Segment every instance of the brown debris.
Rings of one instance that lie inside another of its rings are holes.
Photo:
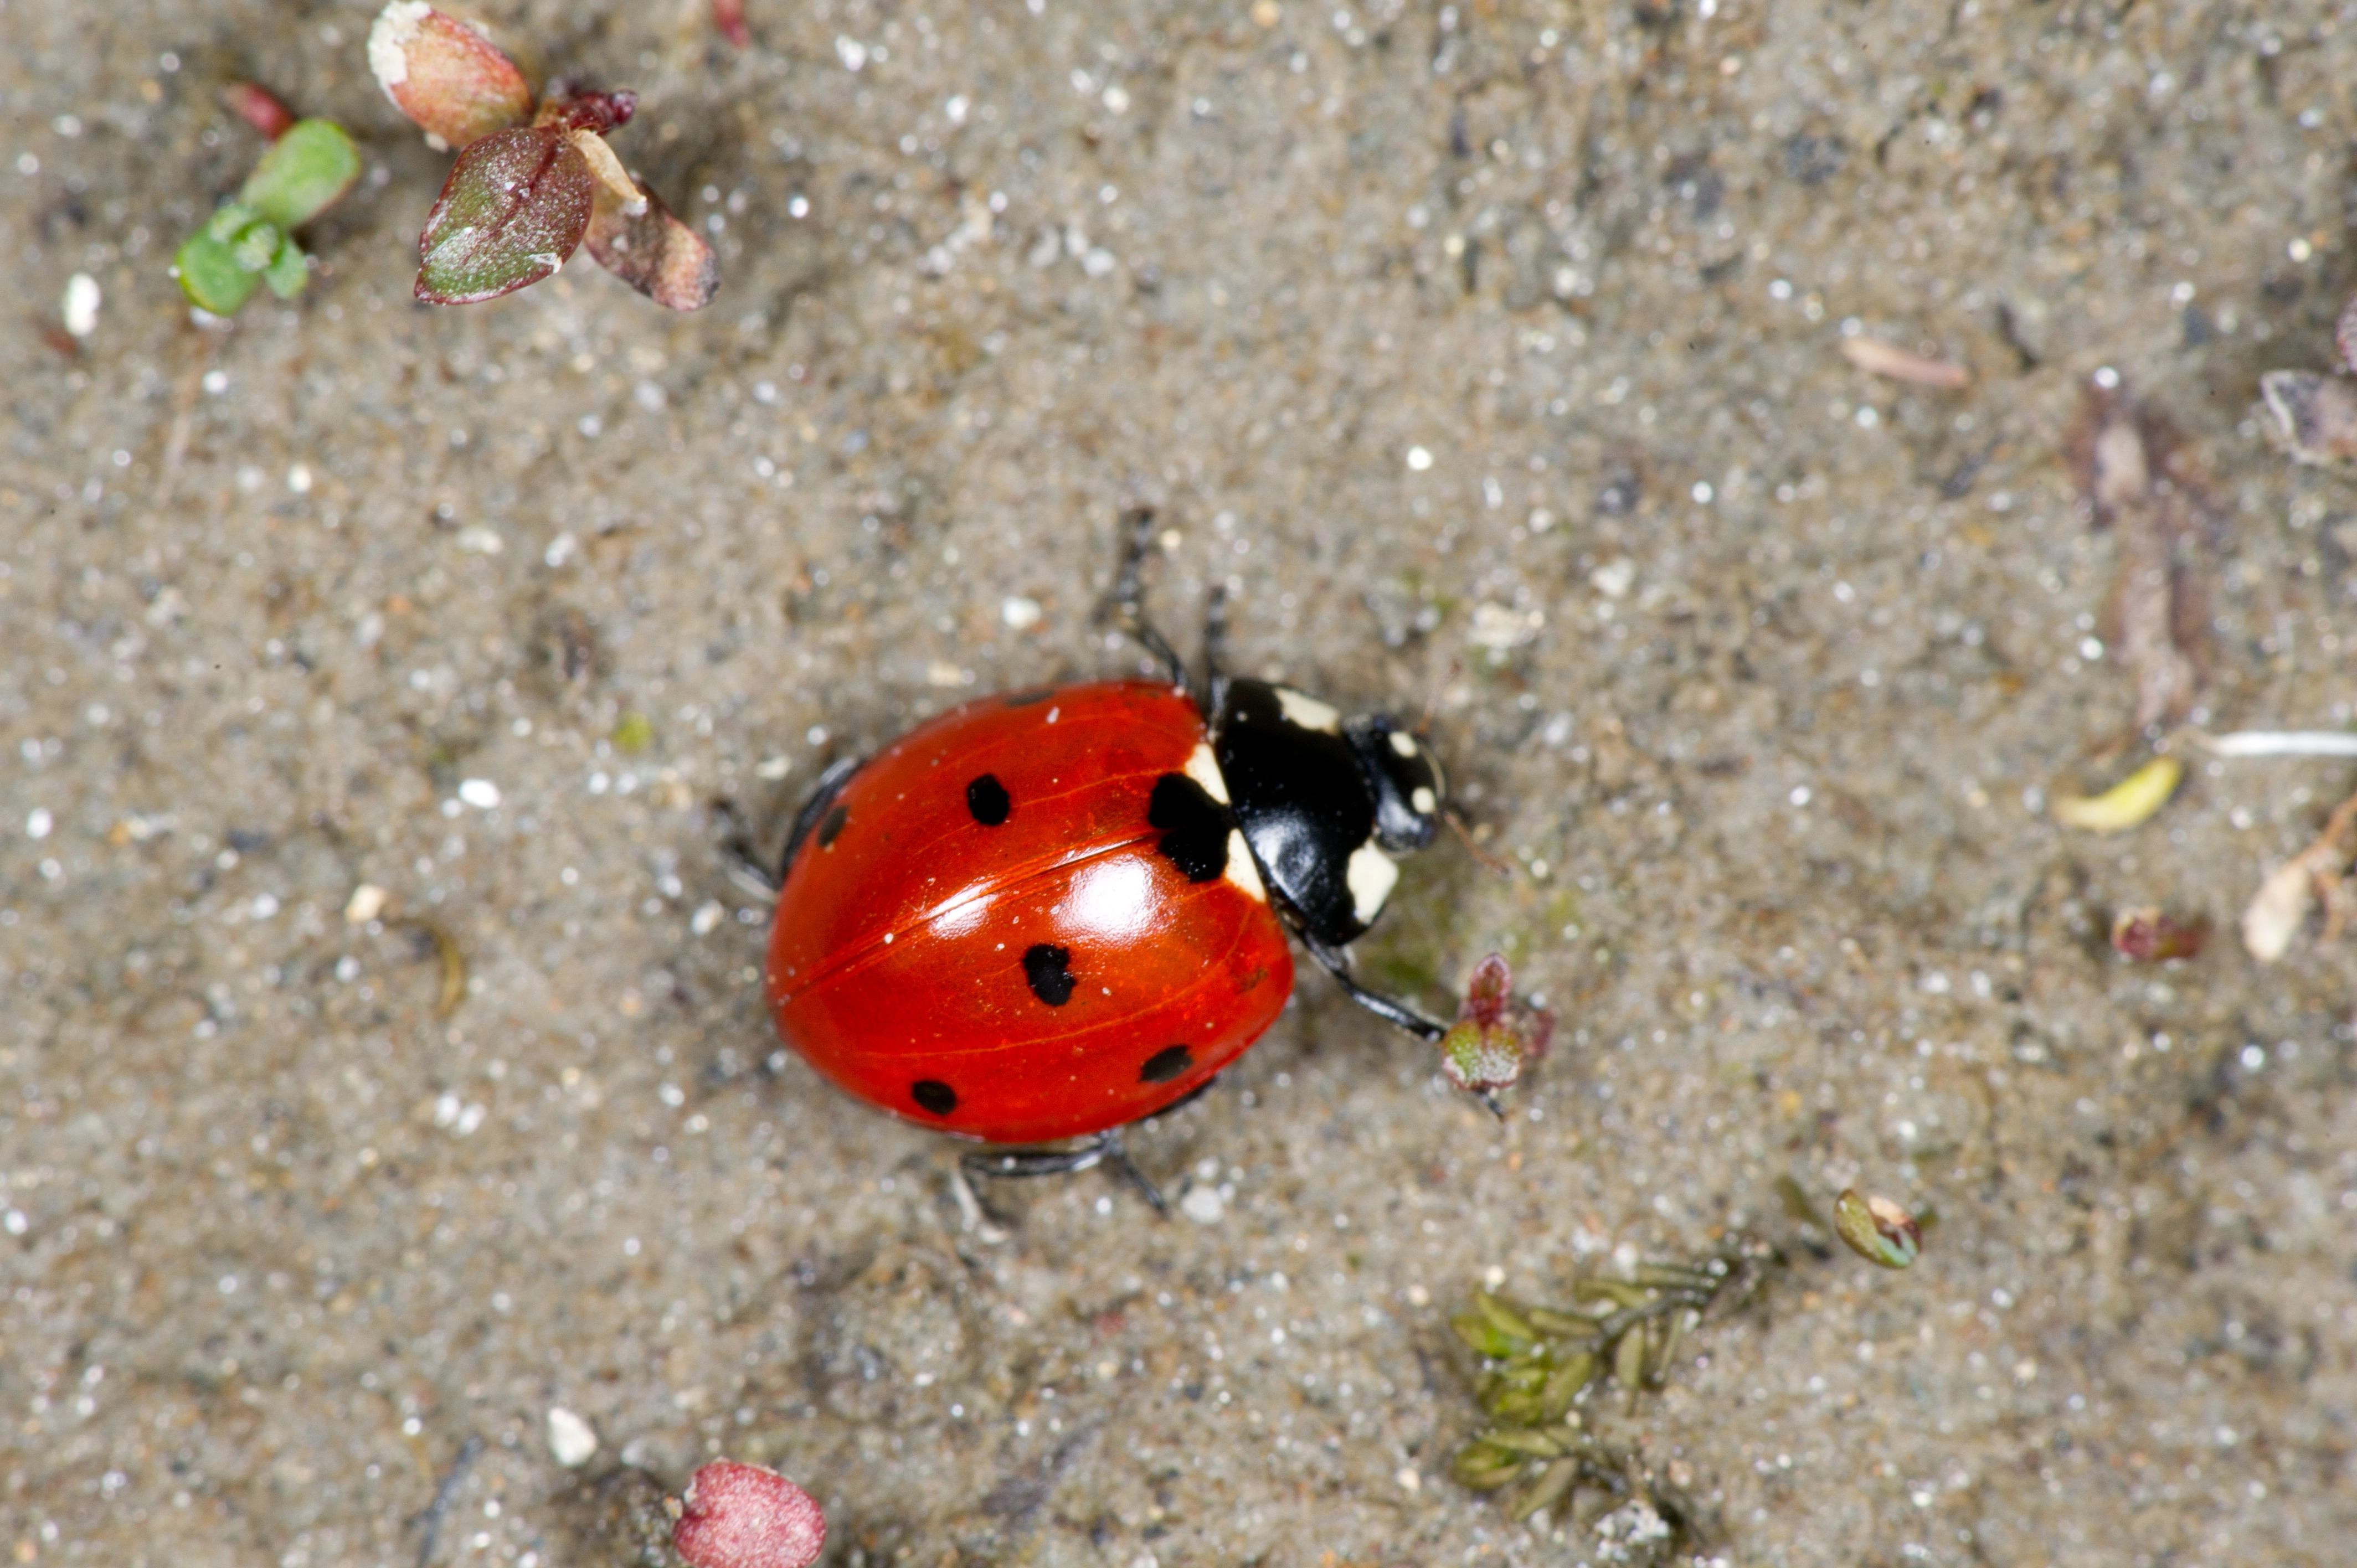
[[[2093,527],[2117,529],[2121,558],[2111,613],[2115,646],[2137,687],[2134,727],[2140,731],[2160,722],[2180,722],[2190,710],[2204,681],[2201,662],[2203,595],[2198,575],[2199,520],[2166,426],[2137,406],[2122,389],[2096,384],[2088,390],[2086,412],[2072,445],[2073,475],[2090,508]]]
[[[2276,421],[2278,436],[2286,449],[2298,462],[2322,465],[2357,455],[2357,384],[2341,377],[2299,371],[2275,371],[2261,376],[2262,398]],[[2356,325],[2344,320],[2344,330]]]
[[[2134,962],[2158,962],[2193,958],[2201,950],[2212,930],[2209,919],[2199,915],[2184,921],[2154,906],[2119,910],[2113,923],[2110,940],[2115,950]]]
[[[1839,349],[1852,364],[1869,373],[1908,382],[1945,390],[1961,389],[1971,382],[1970,371],[1964,366],[1923,357],[1878,339],[1862,337],[1843,339]]]
[[[2262,963],[2281,960],[2303,924],[2313,903],[2320,897],[2326,906],[2325,944],[2336,941],[2357,912],[2357,886],[2347,875],[2357,857],[2357,793],[2334,809],[2320,834],[2297,855],[2269,875],[2241,917],[2241,929],[2246,950]]]

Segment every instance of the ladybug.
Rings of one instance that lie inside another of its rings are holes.
[[[1351,717],[1297,690],[1220,671],[1223,619],[1213,597],[1202,699],[1190,695],[1181,660],[1143,615],[1139,584],[1153,514],[1134,511],[1109,612],[1168,671],[1165,680],[1111,680],[988,695],[935,717],[869,758],[837,761],[801,809],[783,854],[765,982],[778,1032],[824,1077],[858,1100],[925,1126],[995,1145],[1086,1139],[1079,1147],[969,1155],[970,1173],[1028,1175],[1110,1162],[1159,1204],[1121,1150],[1120,1130],[1196,1094],[1271,1026],[1295,983],[1288,933],[1361,1007],[1429,1041],[1447,1026],[1351,979],[1347,947],[1379,918],[1398,877],[1394,857],[1427,846],[1442,816],[1445,778],[1419,740],[1388,716]]]

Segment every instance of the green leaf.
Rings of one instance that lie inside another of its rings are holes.
[[[292,237],[283,236],[278,250],[263,274],[264,280],[277,297],[283,300],[290,300],[301,294],[307,285],[308,277],[307,258]]]
[[[422,301],[447,305],[476,303],[500,296],[552,275],[578,245],[590,220],[597,183],[586,160],[562,129],[515,128],[483,137],[461,153],[419,236],[421,264],[414,293]]]
[[[247,300],[259,282],[258,274],[239,265],[230,247],[213,236],[210,223],[185,240],[174,256],[178,281],[186,297],[196,306],[217,316],[231,316]]]
[[[322,118],[299,120],[268,147],[242,187],[239,197],[283,230],[291,231],[311,220],[348,191],[360,174],[361,163],[356,145],[339,125]]]

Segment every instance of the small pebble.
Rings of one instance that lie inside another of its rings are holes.
[[[75,273],[69,280],[62,302],[61,314],[66,331],[76,339],[87,338],[95,331],[103,293],[95,279],[84,273]]]
[[[1180,1199],[1179,1209],[1189,1219],[1206,1225],[1217,1223],[1224,1215],[1224,1203],[1216,1188],[1208,1186],[1191,1185]]]
[[[552,1455],[562,1467],[576,1468],[587,1463],[597,1451],[599,1440],[594,1428],[587,1419],[563,1406],[551,1406],[546,1416],[547,1440]]]
[[[363,883],[353,890],[345,908],[344,918],[350,924],[365,924],[380,916],[389,901],[388,890],[375,885]]]

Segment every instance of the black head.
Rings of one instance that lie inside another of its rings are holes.
[[[1233,812],[1265,883],[1302,930],[1320,942],[1340,946],[1362,933],[1378,916],[1398,875],[1390,855],[1422,849],[1436,832],[1445,786],[1440,773],[1415,739],[1384,716],[1345,719],[1333,706],[1287,688],[1240,678],[1230,682],[1214,722],[1213,747]]]

